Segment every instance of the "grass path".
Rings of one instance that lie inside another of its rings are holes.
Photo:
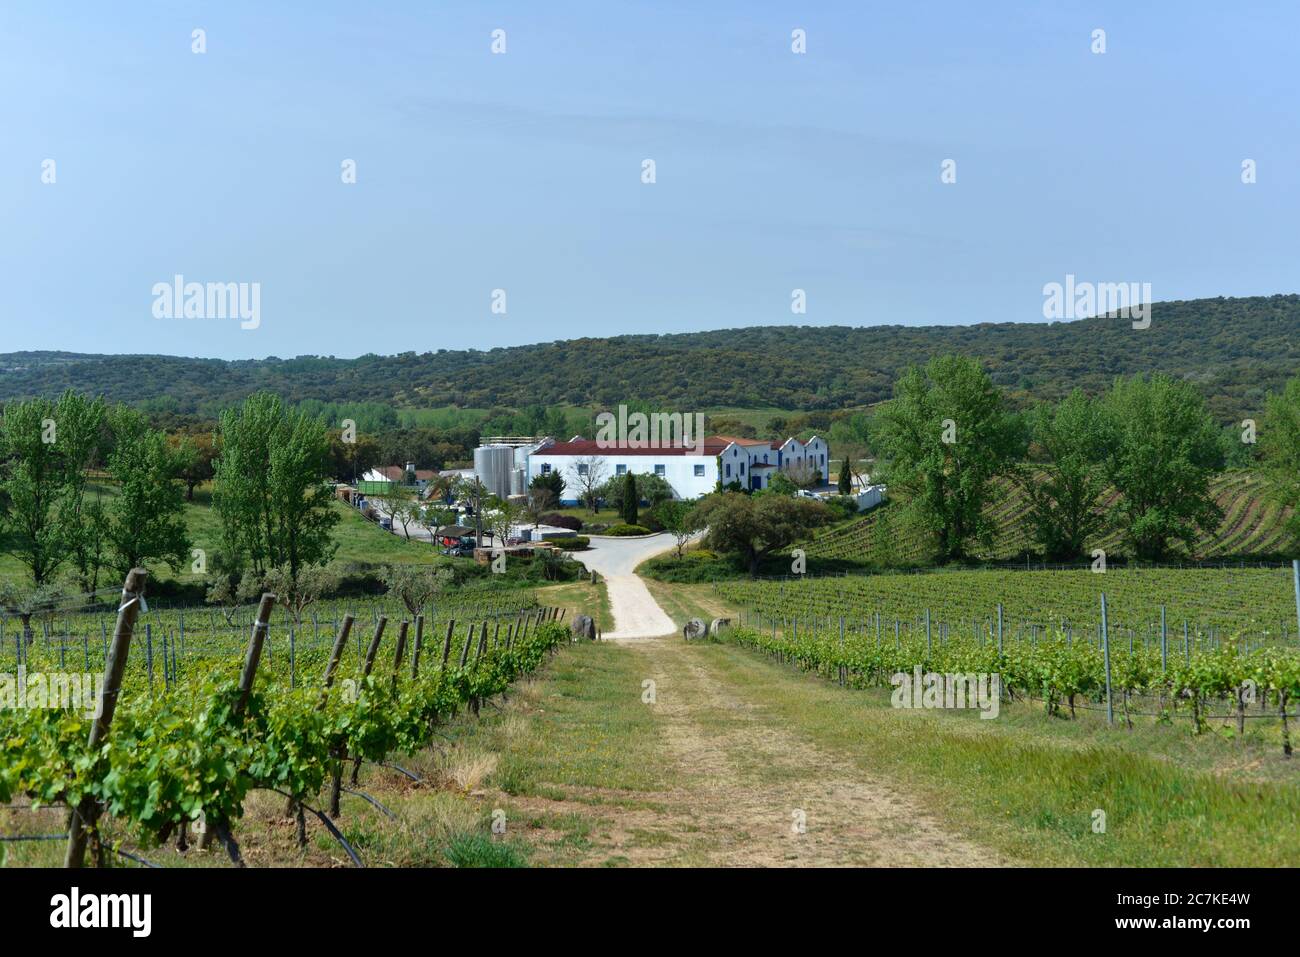
[[[971,865],[1008,863],[1007,858],[939,825],[931,813],[889,780],[802,735],[771,710],[751,686],[721,676],[711,660],[720,649],[669,639],[577,646],[556,661],[554,678],[534,683],[515,702],[510,721],[514,749],[487,784],[510,820],[522,821],[534,864],[716,866]]]
[[[1048,719],[1036,705],[1006,705],[998,721],[983,721],[971,712],[901,711],[890,707],[888,691],[844,689],[736,646],[671,638],[577,645],[557,658],[554,675],[531,685],[510,717],[516,751],[505,759],[506,775],[485,782],[490,798],[529,823],[524,835],[537,865],[811,865],[1294,866],[1300,863],[1300,792],[1293,763],[1254,742],[1236,742],[1217,732],[1194,738],[1183,729],[1152,724],[1129,731],[1108,730],[1101,721]],[[705,610],[689,592],[673,616]]]

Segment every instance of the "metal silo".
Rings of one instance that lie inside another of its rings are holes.
[[[504,499],[511,494],[511,483],[515,458],[514,447],[501,445],[476,447],[474,454],[474,469],[477,476],[490,493]]]

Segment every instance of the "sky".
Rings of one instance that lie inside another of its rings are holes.
[[[1300,77],[1294,54],[1300,6],[1290,2],[992,3],[544,2],[64,2],[4,0],[0,15],[0,353],[27,349],[248,358],[480,349],[585,336],[696,331],[751,325],[915,325],[1044,320],[1044,284],[1077,281],[1150,283],[1153,300],[1286,293],[1300,290]],[[256,321],[169,313],[158,286],[242,282],[259,295]],[[792,312],[794,289],[804,290],[806,313]],[[792,31],[804,30],[806,53],[793,52]],[[1255,161],[1255,183],[1242,183],[1246,159]],[[344,161],[355,161],[355,182],[344,182]]]

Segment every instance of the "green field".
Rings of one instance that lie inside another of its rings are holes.
[[[449,561],[437,555],[433,547],[426,542],[406,540],[399,529],[397,534],[391,534],[363,517],[358,510],[337,501],[333,505],[342,518],[332,534],[339,547],[333,563],[338,567],[354,563],[373,566],[398,563],[439,563]],[[211,506],[211,488],[204,485],[195,491],[194,501],[185,503],[184,516],[193,549],[203,549],[209,562],[220,546],[220,525],[218,516]],[[153,581],[196,582],[204,580],[207,576],[193,572],[191,562],[175,570],[162,563],[149,564]],[[27,569],[17,558],[10,543],[5,541],[0,551],[0,578],[17,582],[27,580]],[[111,485],[92,487],[91,492],[110,498],[116,493]],[[116,574],[107,570],[101,573],[101,584],[116,584]]]
[[[1075,634],[1094,632],[1100,620],[1100,595],[1107,595],[1110,628],[1148,640],[1157,634],[1163,605],[1169,635],[1181,640],[1184,620],[1193,640],[1215,638],[1221,641],[1242,638],[1257,642],[1282,638],[1297,642],[1297,621],[1290,568],[1113,568],[1101,574],[1085,570],[940,570],[922,573],[894,573],[770,581],[729,581],[716,584],[714,593],[733,606],[769,617],[836,619],[843,615],[851,624],[874,623],[878,613],[885,631],[891,635],[895,619],[905,631],[920,628],[928,611],[933,629],[942,624],[954,633],[989,632],[1001,603],[1006,633],[1070,627]]]

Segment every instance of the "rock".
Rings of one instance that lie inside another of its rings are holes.
[[[709,629],[710,635],[718,635],[723,627],[729,627],[731,624],[731,618],[715,618],[712,622]]]
[[[686,623],[683,629],[683,635],[686,640],[701,638],[707,634],[707,627],[701,619],[693,618]]]
[[[580,639],[595,640],[597,636],[595,622],[590,616],[584,615],[576,615],[571,622],[571,632],[575,637]]]

